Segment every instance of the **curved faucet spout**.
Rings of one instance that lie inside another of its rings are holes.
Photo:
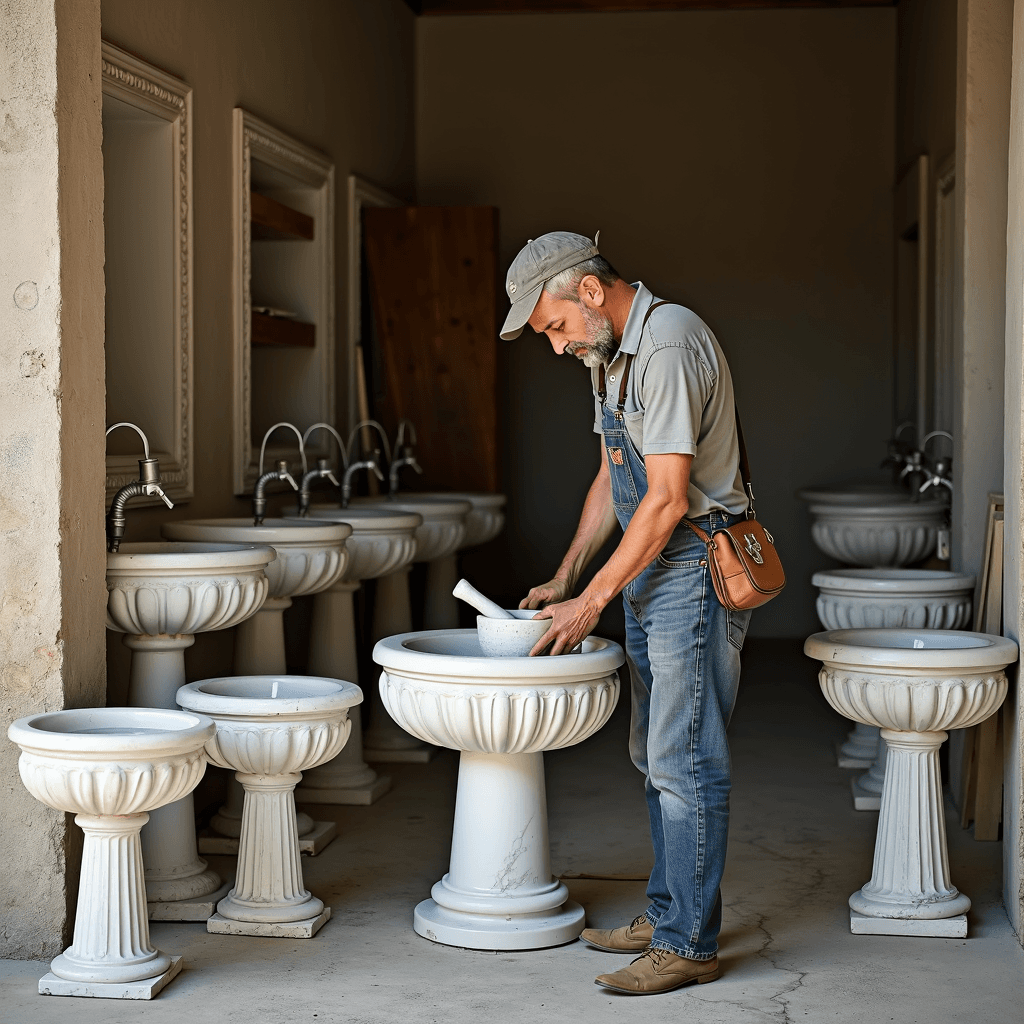
[[[354,442],[360,430],[365,427],[372,427],[377,431],[381,439],[386,461],[390,464],[392,457],[390,443],[382,425],[377,420],[371,419],[366,419],[358,422],[352,429],[349,436],[347,448],[349,457],[351,460],[353,442]],[[378,449],[377,456],[380,454]]]
[[[128,484],[118,490],[112,500],[106,519],[107,549],[109,553],[117,553],[126,529],[125,507],[132,498],[143,496],[157,496],[171,509],[175,505],[162,489],[158,459],[151,457],[147,435],[136,424],[126,421],[121,421],[110,426],[105,433],[106,437],[115,429],[123,427],[133,429],[140,435],[144,448],[144,458],[139,461],[139,479]]]

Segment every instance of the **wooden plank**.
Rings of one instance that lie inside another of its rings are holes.
[[[998,839],[1002,805],[1003,759],[1002,743],[999,730],[1000,716],[998,712],[977,726],[976,742],[976,792],[974,802],[974,838],[978,841],[994,841]],[[1002,511],[994,511],[991,556],[987,584],[984,626],[984,632],[996,635],[1002,635],[1002,599],[1004,520]]]
[[[898,0],[404,0],[416,14],[431,15],[540,13],[627,12],[678,11],[697,10],[750,10],[773,9],[895,7]]]
[[[294,320],[253,312],[251,318],[251,345],[256,346],[297,347],[315,348],[315,325]]]
[[[394,435],[401,417],[411,420],[417,431],[417,455],[425,473],[414,478],[419,489],[494,491],[499,489],[497,425],[497,287],[497,210],[491,207],[384,207],[364,209],[363,236],[375,322],[373,343],[379,359],[366,352],[373,415]],[[377,367],[384,380],[372,378]]]
[[[265,240],[285,239],[292,240],[296,239],[311,240],[315,239],[315,222],[313,218],[274,199],[256,192],[250,192],[250,215],[253,238]]]

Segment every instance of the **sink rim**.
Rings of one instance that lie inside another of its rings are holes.
[[[151,569],[173,572],[189,572],[201,569],[222,570],[229,573],[234,570],[244,568],[257,569],[268,565],[277,559],[277,553],[269,544],[253,544],[242,542],[181,541],[168,539],[163,541],[146,541],[121,543],[119,552],[107,552],[107,573]],[[187,564],[172,564],[180,561],[185,557],[189,558]],[[229,554],[236,556],[229,559],[222,557]]]
[[[469,501],[473,510],[497,510],[505,507],[508,502],[508,496],[500,492],[486,492],[460,491],[440,491],[412,492],[399,491],[397,497],[400,502],[408,497],[413,499],[420,497],[431,500],[462,500]]]
[[[195,540],[225,538],[230,534],[245,538],[241,543],[249,542],[288,547],[306,546],[310,544],[338,544],[344,542],[352,533],[352,527],[343,523],[322,523],[310,524],[277,517],[268,517],[263,526],[253,526],[250,517],[223,517],[199,519],[181,520],[163,524],[160,532],[171,540]],[[305,536],[298,535],[304,530]]]
[[[893,596],[916,595],[937,595],[968,592],[973,593],[976,583],[976,575],[948,570],[913,569],[902,567],[880,567],[876,568],[847,568],[818,571],[812,577],[812,585],[830,594],[849,595],[889,595]]]
[[[853,481],[828,485],[813,485],[799,488],[795,493],[799,499],[810,504],[841,505],[850,505],[855,506],[874,503],[887,504],[897,504],[912,503],[912,496],[909,492],[889,484],[866,481],[860,482]]]
[[[350,526],[355,534],[374,531],[394,532],[398,535],[411,534],[424,523],[420,513],[365,506],[360,506],[355,510],[329,504],[311,505],[309,517],[299,517],[296,509],[285,513],[283,519],[307,524],[311,519],[321,522],[342,523]]]
[[[1003,637],[965,630],[941,630],[894,628],[828,630],[813,634],[805,640],[804,654],[827,665],[846,665],[856,669],[889,668],[954,672],[961,669],[972,669],[980,672],[1000,670],[1017,661],[1018,649],[1016,642]],[[933,643],[954,638],[969,641],[961,646],[913,648],[910,644],[915,639]]]
[[[936,501],[924,502],[912,502],[908,501],[876,504],[830,503],[811,503],[808,510],[812,516],[828,519],[848,518],[852,519],[861,518],[868,521],[875,521],[888,517],[900,520],[919,518],[931,521],[943,518],[949,508],[948,504]]]
[[[591,634],[583,643],[592,647],[578,654],[538,657],[509,657],[465,656],[413,650],[407,645],[411,642],[442,637],[477,637],[476,629],[442,629],[409,632],[381,639],[374,646],[371,659],[385,670],[401,676],[453,679],[513,687],[549,684],[555,686],[576,682],[585,682],[617,670],[626,662],[625,652],[617,643]],[[551,666],[558,666],[558,671],[552,672]]]
[[[176,703],[192,712],[217,719],[286,718],[305,718],[322,715],[331,717],[363,702],[364,696],[360,686],[349,681],[326,677],[297,675],[284,673],[272,673],[263,675],[224,676],[195,681],[181,686],[176,693]],[[303,686],[322,684],[314,687],[324,692],[300,696],[267,698],[211,692],[211,688],[229,690],[258,682],[267,686],[274,681]]]
[[[386,496],[378,497],[362,497],[353,498],[350,506],[394,508],[403,511],[415,512],[423,517],[425,524],[450,519],[461,520],[472,511],[472,504],[469,500],[449,499],[392,500]],[[423,508],[434,514],[424,514]]]
[[[38,713],[20,718],[8,727],[8,737],[23,750],[45,757],[76,761],[115,761],[148,760],[155,754],[173,757],[202,748],[215,732],[215,724],[208,716],[192,711],[150,708],[115,707],[68,709]],[[104,718],[118,723],[128,717],[152,723],[153,732],[115,734],[42,728],[47,722],[62,721],[69,724],[77,720],[90,720],[101,723]]]

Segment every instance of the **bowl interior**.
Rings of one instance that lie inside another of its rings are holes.
[[[68,735],[117,735],[132,736],[155,735],[194,729],[196,725],[196,717],[169,710],[154,709],[100,708],[66,710],[38,716],[31,721],[31,729],[44,733]]]
[[[929,630],[865,629],[863,630],[850,630],[857,636],[841,637],[836,634],[845,631],[835,631],[830,638],[850,647],[889,649],[943,650],[973,649],[991,647],[992,640],[984,636],[938,630]]]
[[[345,689],[345,683],[324,679],[289,676],[247,676],[212,679],[197,684],[196,689],[205,694],[243,699],[298,699],[333,695]]]

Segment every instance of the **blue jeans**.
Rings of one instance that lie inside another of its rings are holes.
[[[655,862],[646,893],[650,901],[646,916],[655,929],[651,945],[697,961],[715,957],[721,921],[720,885],[726,859],[730,784],[730,759],[726,731],[734,706],[740,674],[740,654],[751,612],[730,612],[717,600],[706,564],[706,548],[693,532],[681,525],[676,529],[662,553],[623,591],[628,659],[632,683],[631,759],[644,776]],[[738,519],[717,511],[694,521],[707,532]]]

